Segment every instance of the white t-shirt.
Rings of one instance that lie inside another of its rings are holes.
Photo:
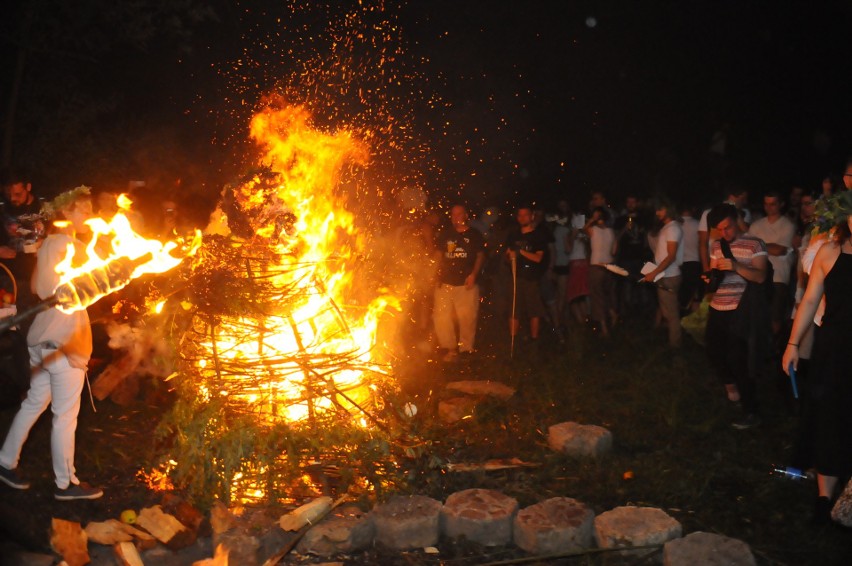
[[[699,251],[698,228],[699,222],[695,218],[689,217],[683,217],[681,225],[683,236],[682,248],[684,262],[696,262],[700,261]]]
[[[613,262],[612,247],[615,240],[615,234],[612,228],[606,227],[601,227],[596,225],[591,227],[590,234],[590,243],[591,251],[590,264],[608,264]]]
[[[660,231],[657,240],[655,250],[655,262],[658,266],[668,255],[668,242],[677,242],[676,260],[668,266],[663,273],[663,277],[673,277],[681,274],[680,266],[683,262],[683,232],[679,223],[675,221],[669,221]]]
[[[749,234],[762,240],[767,244],[777,244],[788,248],[786,255],[779,256],[769,255],[768,258],[774,269],[773,282],[778,283],[789,284],[794,257],[792,247],[793,239],[795,235],[796,228],[792,221],[782,215],[773,223],[769,222],[768,218],[762,218],[754,222],[749,229]]]
[[[72,367],[82,369],[86,368],[92,352],[92,336],[89,318],[85,308],[68,314],[61,311],[55,306],[36,315],[28,332],[27,343],[30,347],[52,343],[64,354]],[[34,288],[40,299],[47,299],[55,293],[61,278],[55,271],[55,267],[66,257],[69,245],[73,245],[78,253],[84,253],[84,245],[68,235],[59,233],[50,235],[45,239],[37,253],[37,262],[34,277]]]
[[[585,218],[583,215],[573,214],[571,221],[571,228],[575,230],[576,234],[571,251],[568,254],[568,261],[583,259],[586,259],[586,247],[584,241],[585,235],[582,231],[585,224]]]

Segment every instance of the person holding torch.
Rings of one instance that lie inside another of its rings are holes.
[[[76,428],[87,367],[92,350],[92,337],[89,319],[85,308],[68,314],[53,306],[34,317],[27,338],[32,373],[29,391],[13,421],[0,452],[0,481],[16,489],[28,489],[31,484],[18,474],[17,469],[22,448],[32,427],[49,404],[53,414],[51,438],[51,452],[56,485],[55,498],[62,501],[100,498],[103,491],[80,482],[76,476],[74,462]],[[55,269],[65,258],[72,247],[76,258],[86,257],[84,244],[77,237],[90,231],[86,220],[93,216],[90,188],[82,186],[61,194],[53,201],[52,206],[64,219],[55,222],[56,232],[47,237],[38,251],[36,265],[32,280],[32,290],[43,300],[53,296],[60,282],[60,276]]]

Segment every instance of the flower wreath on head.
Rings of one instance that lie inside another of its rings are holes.
[[[70,206],[82,197],[91,195],[91,187],[85,185],[81,185],[73,189],[61,193],[51,201],[44,204],[43,210],[46,215],[51,218],[55,217],[56,213],[61,210]]]
[[[846,222],[848,216],[852,215],[852,190],[845,190],[829,197],[818,200],[815,207],[812,235],[830,232],[839,224]]]

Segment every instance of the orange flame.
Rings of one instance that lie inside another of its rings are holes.
[[[166,272],[177,266],[186,256],[194,254],[201,242],[200,232],[196,232],[195,237],[186,249],[181,249],[181,243],[174,241],[163,242],[145,238],[133,230],[126,216],[119,212],[108,222],[102,218],[96,217],[85,221],[92,231],[92,238],[86,249],[84,258],[78,258],[73,244],[68,244],[66,257],[54,268],[60,279],[56,294],[59,300],[58,309],[68,313],[84,309],[101,298],[121,289],[132,280],[147,274]],[[110,248],[108,253],[99,252],[105,247]],[[183,252],[180,256],[172,255],[176,252]]]
[[[254,226],[256,238],[267,240],[283,259],[279,269],[271,269],[271,282],[279,289],[297,289],[298,302],[287,310],[264,317],[262,335],[246,337],[246,328],[257,327],[258,322],[239,317],[221,320],[212,334],[206,332],[201,344],[212,356],[257,368],[256,375],[232,376],[241,386],[217,391],[202,389],[205,395],[224,395],[247,405],[268,419],[303,420],[313,411],[342,406],[352,409],[370,401],[372,393],[363,380],[364,372],[380,370],[373,357],[380,314],[398,303],[393,297],[379,296],[362,308],[352,307],[353,263],[363,245],[363,238],[355,228],[354,217],[339,194],[342,176],[348,163],[366,164],[368,151],[350,131],[324,132],[312,125],[310,113],[301,106],[268,107],[253,117],[251,135],[265,151],[264,163],[273,169],[279,181],[272,194],[258,190],[259,178],[251,180],[235,190],[236,199],[254,210],[276,209],[291,212],[295,218],[293,233],[277,235],[275,222],[261,222]],[[324,372],[306,371],[304,362],[328,355],[346,356],[346,369]],[[204,375],[213,378],[218,370],[202,358],[197,365]],[[316,389],[333,392],[326,398],[313,396]]]

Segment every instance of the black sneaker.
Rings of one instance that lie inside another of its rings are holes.
[[[761,422],[760,418],[756,415],[752,414],[748,414],[743,417],[733,422],[731,426],[735,429],[740,430],[746,430],[758,426]]]
[[[17,473],[15,469],[8,469],[0,465],[0,481],[15,489],[22,490],[30,489],[31,483],[21,478]]]
[[[62,501],[81,500],[86,499],[88,500],[97,499],[103,496],[103,492],[101,489],[92,487],[84,483],[78,484],[80,485],[71,484],[65,489],[57,489],[54,495],[57,500]]]

